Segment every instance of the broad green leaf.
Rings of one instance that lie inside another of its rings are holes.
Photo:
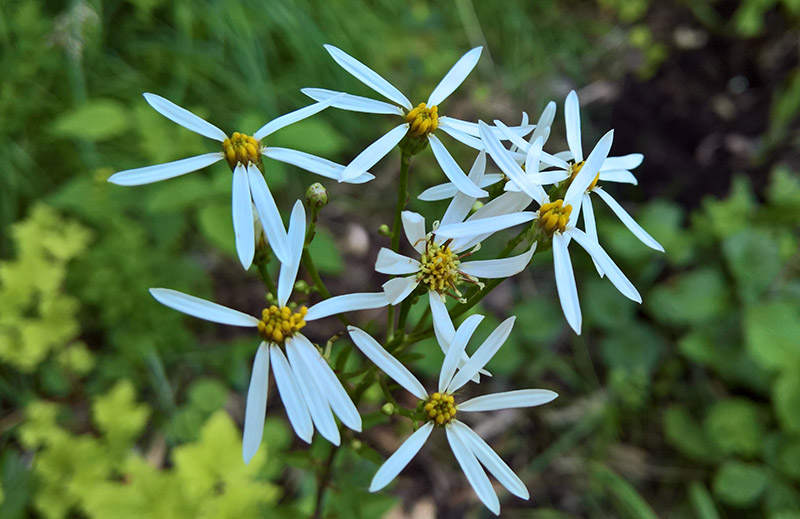
[[[793,368],[782,373],[777,379],[773,387],[773,402],[778,420],[785,431],[793,433],[800,433],[800,371],[795,364]]]
[[[796,366],[800,359],[800,305],[792,300],[780,300],[764,303],[750,308],[745,315],[744,325],[747,349],[756,361],[766,368],[778,370],[791,366]]]
[[[333,275],[341,273],[344,268],[344,261],[332,236],[325,230],[317,227],[315,236],[308,249],[313,259],[318,270],[322,273]]]
[[[65,113],[55,120],[52,127],[52,132],[61,137],[84,139],[92,141],[100,141],[119,136],[130,127],[130,115],[127,109],[119,102],[106,99],[96,99]]]
[[[710,441],[701,425],[695,421],[685,408],[675,405],[668,408],[664,415],[664,433],[669,444],[685,456],[695,461],[706,464],[714,463],[720,459],[720,454],[715,444]]]
[[[106,394],[95,399],[92,407],[93,419],[98,428],[103,432],[109,444],[114,448],[124,448],[136,439],[146,424],[151,411],[146,405],[137,403],[135,389],[130,380],[121,380]]]
[[[197,213],[198,224],[200,232],[212,245],[231,256],[235,257],[235,241],[230,204],[216,203],[203,206]]]
[[[768,288],[781,269],[781,262],[778,243],[768,234],[764,231],[750,228],[728,237],[723,241],[723,251],[729,268],[737,282],[741,297],[745,302],[752,303]]]
[[[675,276],[654,288],[644,302],[645,306],[654,319],[663,324],[679,326],[695,325],[710,321],[722,315],[729,305],[729,293],[726,282],[719,271],[711,268],[703,268]]]
[[[716,472],[713,482],[713,490],[715,495],[726,504],[736,507],[747,507],[755,505],[762,495],[766,487],[768,479],[767,471],[762,465],[732,461],[727,461]]]
[[[760,451],[764,433],[764,427],[759,409],[756,405],[745,399],[728,399],[716,403],[711,409],[705,419],[705,428],[707,435],[719,448],[726,455],[736,454],[746,457],[755,457]]]

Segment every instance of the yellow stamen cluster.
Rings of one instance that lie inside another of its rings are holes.
[[[438,127],[438,109],[435,105],[428,108],[425,103],[420,103],[417,107],[413,109],[405,116],[405,120],[410,124],[409,135],[416,136],[425,136],[435,131]]]
[[[449,288],[455,289],[461,278],[458,267],[460,262],[457,255],[450,249],[448,244],[440,245],[436,243],[431,239],[427,239],[426,248],[420,259],[421,267],[417,276],[418,280],[428,286],[428,288],[442,294],[446,293]]]
[[[246,166],[251,163],[257,164],[260,159],[260,144],[256,139],[248,135],[238,132],[234,132],[231,138],[227,138],[223,143],[223,151],[226,159],[232,170],[240,163]]]
[[[564,233],[573,208],[570,205],[563,206],[564,202],[561,198],[556,201],[542,205],[539,210],[538,224],[550,237],[556,231]]]
[[[447,394],[441,394],[437,392],[432,395],[425,403],[423,408],[430,421],[439,426],[443,426],[452,422],[455,418],[457,411],[454,402],[454,396]]]
[[[300,307],[298,311],[294,312],[286,306],[280,308],[274,305],[262,310],[262,320],[257,323],[259,334],[267,341],[282,344],[286,338],[290,337],[306,325],[304,318],[308,311],[305,306]]]
[[[585,163],[585,161],[581,161],[581,162],[570,164],[569,168],[570,178],[570,182],[573,181],[580,171]],[[591,191],[596,186],[599,179],[599,171],[590,185],[587,189],[587,191]]]

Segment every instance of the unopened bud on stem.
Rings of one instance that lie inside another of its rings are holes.
[[[306,192],[306,198],[305,200],[308,207],[312,209],[321,209],[327,205],[329,198],[327,190],[322,184],[317,182],[309,186]]]

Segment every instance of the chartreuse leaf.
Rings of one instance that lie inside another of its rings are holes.
[[[762,495],[767,485],[768,477],[765,467],[761,465],[734,461],[727,461],[716,472],[713,482],[713,491],[718,498],[725,503],[737,507],[746,507],[754,505]]]
[[[599,482],[610,496],[621,519],[659,519],[656,514],[646,501],[636,490],[632,485],[616,473],[607,467],[600,464],[593,464],[591,472],[592,476],[595,481]]]
[[[124,447],[132,443],[139,435],[146,424],[151,411],[143,404],[138,404],[135,399],[135,388],[129,380],[121,380],[107,393],[95,399],[92,408],[94,422],[103,434],[112,448]]]
[[[129,113],[123,105],[113,100],[95,99],[71,111],[65,113],[53,122],[52,130],[57,136],[86,139],[93,141],[100,141],[115,137],[126,131],[129,126]]]
[[[800,306],[796,301],[787,299],[768,302],[749,308],[745,316],[745,329],[746,345],[753,358],[766,368],[778,370],[790,366],[796,366],[800,360]]]

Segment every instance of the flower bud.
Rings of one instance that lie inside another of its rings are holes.
[[[310,292],[310,287],[308,283],[303,280],[299,280],[295,283],[294,287],[294,291],[302,293],[307,294]]]
[[[387,416],[391,416],[396,413],[396,409],[394,404],[390,403],[385,403],[381,408],[381,412]]]
[[[321,183],[317,182],[309,186],[306,192],[306,198],[305,200],[308,207],[312,209],[320,209],[327,205],[329,199],[327,190]]]
[[[378,233],[383,236],[387,237],[391,236],[391,231],[388,225],[386,224],[382,224],[378,229]]]

